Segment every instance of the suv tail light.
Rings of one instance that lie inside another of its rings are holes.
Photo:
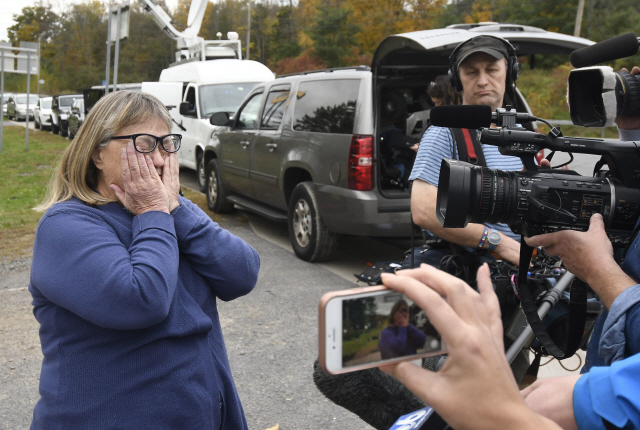
[[[373,189],[373,136],[354,135],[351,141],[348,164],[349,165],[348,180],[348,189],[368,191]]]

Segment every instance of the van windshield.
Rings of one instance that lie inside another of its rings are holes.
[[[43,99],[41,102],[41,108],[46,109],[50,109],[51,107],[52,99],[48,98],[49,99]]]
[[[227,112],[231,114],[236,111],[245,97],[258,83],[257,82],[243,83],[221,84],[200,86],[200,102],[202,117],[207,118],[212,114],[218,112]]]

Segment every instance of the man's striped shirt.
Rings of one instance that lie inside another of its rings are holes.
[[[410,180],[419,179],[437,187],[438,185],[441,163],[442,159],[453,159],[453,149],[455,144],[450,129],[441,127],[431,126],[422,137],[411,175]],[[501,155],[497,146],[480,144],[481,145],[488,168],[509,171],[519,171],[523,169],[522,163],[519,157]],[[519,241],[521,237],[513,233],[506,224],[496,224],[486,223],[492,230],[496,230]]]

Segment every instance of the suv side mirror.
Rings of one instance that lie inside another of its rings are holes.
[[[196,116],[196,111],[195,107],[191,109],[191,103],[187,102],[181,102],[180,105],[179,109],[179,113],[184,116]]]
[[[226,112],[217,112],[213,114],[212,114],[209,121],[211,125],[218,126],[228,126],[230,125],[229,114]]]

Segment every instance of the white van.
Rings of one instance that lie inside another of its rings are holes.
[[[256,61],[233,59],[217,59],[206,61],[193,61],[175,65],[163,70],[158,82],[142,82],[142,91],[156,96],[168,107],[175,124],[172,132],[182,134],[182,145],[178,154],[180,166],[198,170],[199,185],[203,192],[205,188],[205,179],[204,148],[215,128],[208,120],[213,112],[228,112],[230,116],[235,112],[245,97],[257,84],[274,79],[274,74],[264,65]]]

